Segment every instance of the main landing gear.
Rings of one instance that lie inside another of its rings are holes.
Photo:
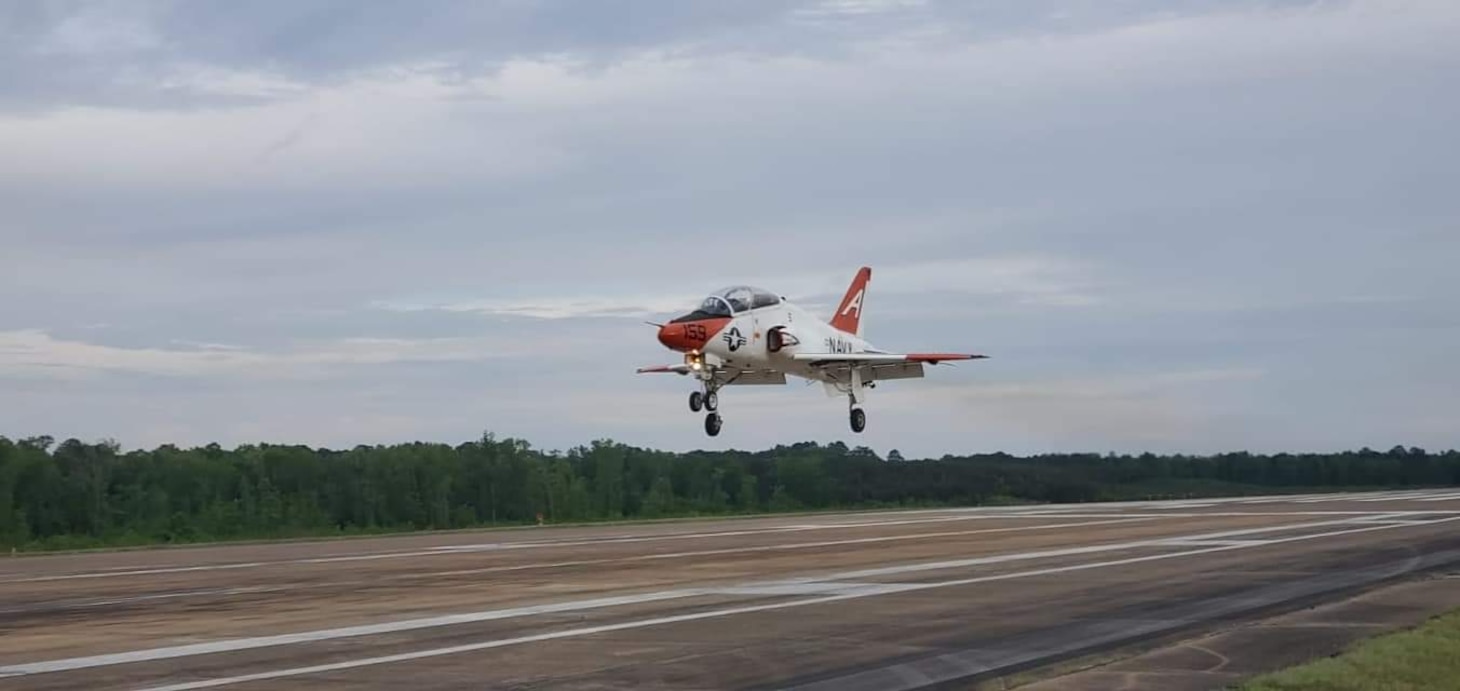
[[[708,411],[715,411],[718,407],[718,397],[717,392],[713,390],[706,391],[708,392],[695,391],[690,394],[689,401],[689,406],[692,412],[699,412],[702,408]]]
[[[866,401],[866,389],[875,387],[875,382],[863,383],[860,370],[852,369],[849,384],[844,389],[847,395],[849,414],[849,422],[851,430],[855,433],[862,433],[866,426],[866,415],[863,409],[859,406]]]
[[[707,386],[705,391],[695,391],[690,394],[689,401],[689,406],[692,412],[699,412],[703,409],[708,411],[704,424],[706,434],[713,437],[718,435],[724,422],[717,411],[718,407],[718,395],[716,390]]]

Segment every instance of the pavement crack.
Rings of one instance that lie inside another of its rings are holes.
[[[1221,670],[1228,666],[1231,662],[1230,658],[1218,652],[1199,644],[1193,643],[1187,643],[1183,647],[1203,653],[1205,653],[1217,659],[1217,664],[1202,671],[1206,672],[1216,672]]]

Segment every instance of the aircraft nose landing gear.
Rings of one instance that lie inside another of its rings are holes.
[[[723,422],[718,412],[718,388],[713,381],[705,380],[703,389],[692,392],[689,398],[690,409],[694,412],[707,411],[704,426],[706,434],[712,437],[718,435],[721,430]]]
[[[852,408],[850,412],[850,425],[853,432],[860,433],[864,431],[866,424],[865,412],[860,408]]]

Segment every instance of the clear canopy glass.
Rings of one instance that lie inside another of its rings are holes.
[[[699,310],[710,314],[726,316],[756,308],[780,304],[780,298],[772,292],[751,286],[732,286],[715,292],[702,302]]]

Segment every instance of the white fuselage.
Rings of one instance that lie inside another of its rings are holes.
[[[782,301],[777,304],[739,312],[702,347],[705,354],[729,367],[775,370],[789,375],[817,381],[828,381],[825,370],[791,359],[795,353],[882,353],[859,336],[841,331],[809,312],[789,302]],[[780,349],[772,353],[772,330],[779,330],[783,337]]]

